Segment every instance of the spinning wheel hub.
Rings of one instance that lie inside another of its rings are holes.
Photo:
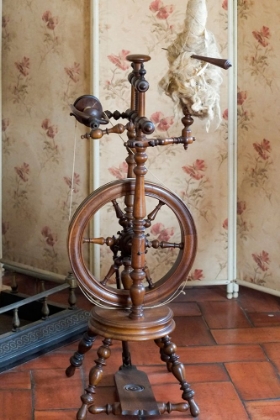
[[[121,257],[123,258],[127,257],[131,257],[131,249],[133,234],[133,229],[131,228],[126,231],[122,232],[121,231],[118,241],[118,246],[121,253]]]

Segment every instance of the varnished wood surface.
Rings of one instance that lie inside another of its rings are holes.
[[[89,327],[91,331],[104,337],[125,341],[144,341],[157,339],[169,334],[175,329],[175,323],[173,319],[173,314],[168,306],[161,306],[163,307],[149,309],[145,309],[143,318],[136,321],[131,319],[129,316],[129,311],[118,309],[113,310],[94,307],[90,313]]]

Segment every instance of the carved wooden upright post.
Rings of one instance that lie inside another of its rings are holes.
[[[146,149],[143,145],[143,141],[145,137],[140,123],[142,117],[145,117],[145,95],[149,85],[145,78],[144,62],[148,61],[150,57],[143,55],[131,55],[126,58],[132,62],[133,73],[128,76],[131,84],[131,106],[135,106],[136,116],[135,120],[136,138],[134,161],[136,165],[134,171],[136,181],[134,198],[133,219],[133,233],[132,244],[131,265],[133,270],[131,276],[133,283],[130,289],[130,294],[132,305],[130,315],[131,319],[140,319],[144,317],[143,304],[145,293],[145,289],[143,282],[146,276],[145,269],[145,255],[146,247],[145,224],[146,210],[145,187],[145,176],[147,172],[145,165],[147,158]]]

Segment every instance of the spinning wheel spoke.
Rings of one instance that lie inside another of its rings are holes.
[[[146,265],[144,269],[145,275],[146,275],[146,279],[148,283],[150,289],[153,289],[155,286],[152,280],[150,273],[150,271],[147,265]]]
[[[112,246],[115,244],[116,240],[116,238],[114,237],[111,238],[111,237],[106,238],[102,237],[98,237],[100,238],[83,238],[82,242],[85,243],[95,244],[102,245],[106,244],[106,245],[111,247]]]
[[[151,247],[155,249],[162,248],[162,249],[171,248],[176,248],[183,249],[184,245],[184,243],[174,243],[163,241],[154,240],[152,241],[148,241],[147,243],[147,247]]]
[[[153,221],[155,220],[158,213],[162,207],[162,206],[166,204],[160,200],[158,204],[153,211],[148,214],[147,219],[145,219],[145,227],[150,227],[151,225],[151,221]]]
[[[105,286],[106,286],[107,283],[115,273],[116,276],[116,281],[118,290],[119,289],[121,288],[120,281],[119,267],[122,265],[122,260],[118,258],[115,258],[114,262],[109,269],[108,273],[106,275],[102,281],[100,283]]]

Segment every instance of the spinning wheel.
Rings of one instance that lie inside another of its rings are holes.
[[[69,254],[72,267],[80,286],[87,296],[93,296],[106,304],[124,308],[128,308],[130,304],[129,290],[131,283],[129,275],[132,270],[131,263],[131,245],[133,234],[132,220],[130,218],[130,208],[126,206],[126,212],[122,212],[116,200],[128,197],[133,199],[135,191],[135,180],[127,179],[110,183],[100,188],[87,197],[77,210],[72,219],[69,230]],[[177,252],[177,256],[173,266],[165,275],[153,283],[146,265],[145,270],[147,283],[143,305],[155,304],[175,292],[187,276],[194,259],[196,250],[196,230],[191,214],[182,201],[174,194],[163,187],[152,183],[145,183],[145,196],[154,198],[156,202],[155,207],[145,220],[145,228],[149,227],[163,206],[168,206],[175,216],[180,230],[180,239],[178,243],[162,242],[156,240],[150,241],[147,233],[145,237],[147,253],[149,248],[160,249],[174,248]],[[88,225],[94,215],[108,202],[115,209],[116,217],[123,228],[116,236],[104,238],[88,238],[86,234]],[[88,243],[109,246],[113,252],[114,262],[105,278],[101,280],[96,278],[88,268],[83,249]],[[111,287],[106,284],[111,276],[116,273],[119,281],[118,288]],[[119,277],[119,269],[124,268]]]
[[[183,106],[182,133],[180,137],[162,138],[146,138],[154,132],[154,124],[145,117],[145,94],[149,87],[145,74],[144,63],[151,58],[145,55],[131,55],[126,58],[131,62],[132,70],[128,77],[131,87],[131,106],[124,113],[104,111],[98,99],[90,95],[80,96],[71,107],[71,113],[77,120],[91,129],[83,138],[101,139],[104,134],[127,132],[126,149],[128,153],[126,160],[128,165],[127,179],[113,182],[101,187],[88,196],[75,212],[69,228],[68,249],[71,266],[83,292],[95,304],[91,312],[87,331],[80,343],[77,351],[70,359],[71,364],[66,371],[67,376],[72,376],[76,368],[81,366],[85,354],[92,346],[98,334],[104,337],[103,344],[97,351],[98,357],[89,374],[89,384],[81,398],[83,404],[77,414],[77,420],[84,420],[88,412],[95,414],[133,415],[143,420],[147,416],[159,415],[173,411],[186,412],[188,409],[193,417],[199,416],[199,409],[194,400],[194,392],[186,381],[184,367],[176,353],[176,345],[171,342],[169,335],[175,328],[172,312],[165,302],[180,286],[187,276],[194,260],[196,251],[196,229],[191,215],[187,207],[174,193],[159,185],[145,181],[147,156],[146,151],[149,147],[182,144],[185,150],[195,140],[191,135],[190,126],[194,122],[186,106]],[[128,341],[144,341],[153,339],[159,349],[161,359],[179,382],[183,401],[176,404],[156,402],[147,375],[132,365],[128,345]],[[94,399],[95,389],[102,378],[104,367],[111,353],[110,348],[113,339],[121,340],[123,349],[123,363],[115,377],[118,401],[104,406],[97,406]],[[158,218],[166,207],[176,221],[179,233],[174,243],[150,239],[149,229]],[[105,237],[88,237],[88,227],[95,214],[108,205],[114,210],[114,216],[118,225],[117,229]],[[87,264],[87,246],[104,246],[110,248],[113,260],[104,278],[97,278],[91,271]],[[172,264],[164,274],[152,280],[146,257],[152,249],[162,251],[172,249],[176,255]],[[98,126],[108,123],[111,118],[128,120],[127,124],[117,124],[109,129],[102,130]],[[151,209],[147,213],[146,206],[147,201],[152,201]],[[205,57],[200,58],[207,61]]]

